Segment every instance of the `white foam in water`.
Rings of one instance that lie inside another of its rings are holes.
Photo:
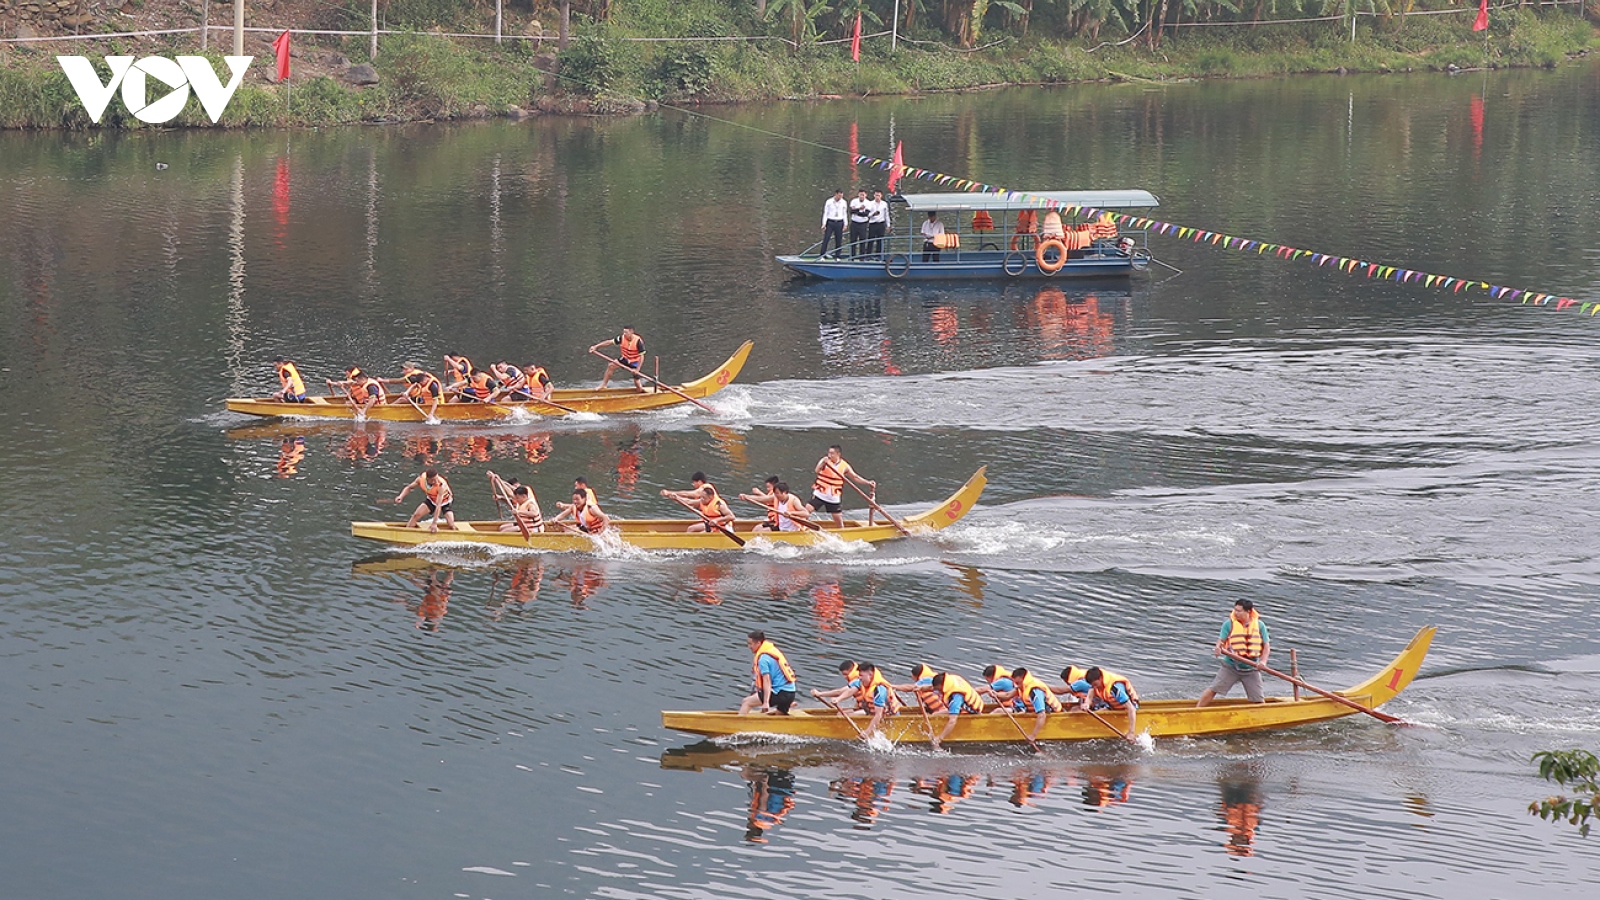
[[[1155,743],[1153,736],[1147,731],[1139,734],[1135,739],[1136,742],[1145,753],[1154,753]]]
[[[484,866],[463,867],[462,871],[467,872],[509,877],[517,877],[516,873],[511,872],[492,867]]]
[[[576,423],[598,423],[604,421],[604,417],[600,414],[587,411],[580,411],[568,414],[564,417],[566,421]]]
[[[876,732],[866,738],[865,743],[866,747],[871,751],[877,753],[891,753],[896,750],[897,745],[881,732]]]

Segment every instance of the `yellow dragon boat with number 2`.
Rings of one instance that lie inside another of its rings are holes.
[[[581,552],[595,549],[597,542],[610,538],[642,549],[669,550],[734,550],[743,545],[720,531],[690,532],[689,526],[702,524],[699,519],[614,519],[612,536],[594,536],[571,531],[542,531],[525,536],[519,531],[501,531],[502,521],[458,521],[455,531],[441,526],[438,532],[394,522],[352,522],[351,529],[353,536],[404,545],[464,542],[557,552]],[[847,520],[841,528],[829,524],[813,530],[754,533],[753,528],[764,520],[737,520],[731,531],[742,541],[764,539],[770,542],[808,546],[836,540],[876,543],[905,535],[895,523]],[[974,506],[986,484],[986,467],[981,468],[951,496],[930,509],[898,521],[913,536],[940,530],[960,520]]]
[[[667,388],[642,392],[630,387],[599,389],[557,389],[552,392],[551,401],[576,412],[603,414],[648,411],[702,399],[718,392],[736,379],[754,344],[748,340],[720,366],[700,379]],[[305,403],[285,402],[264,398],[231,398],[226,400],[227,410],[254,415],[346,419],[355,419],[355,410],[344,396],[309,396]],[[481,421],[501,420],[518,415],[541,416],[567,415],[567,410],[538,401],[505,401],[496,403],[464,402],[439,402],[434,413],[435,419],[442,422]],[[423,411],[405,399],[404,394],[392,394],[389,402],[369,408],[365,417],[368,421],[405,422],[426,422]]]
[[[1197,709],[1195,700],[1144,700],[1138,708],[1137,729],[1156,738],[1196,737],[1289,728],[1358,714],[1354,708],[1320,696],[1310,695],[1303,698],[1271,697],[1259,704],[1245,700],[1220,698],[1207,707]],[[857,718],[853,724],[832,709],[793,709],[789,715],[741,715],[735,711],[664,711],[661,718],[666,728],[711,737],[751,734],[846,740],[856,739],[865,719]],[[1373,709],[1394,698],[1413,680],[1430,647],[1436,628],[1426,625],[1389,664],[1366,681],[1336,693],[1363,706]],[[1041,741],[1079,741],[1120,737],[1126,714],[1119,711],[1102,713],[1101,718],[1079,711],[1051,713],[1037,739]],[[1021,743],[1023,736],[1017,724],[1031,730],[1035,717],[1030,713],[1013,717],[997,714],[964,714],[944,743]],[[882,719],[879,730],[893,743],[929,743],[931,731],[943,731],[944,716],[925,717],[914,708]]]

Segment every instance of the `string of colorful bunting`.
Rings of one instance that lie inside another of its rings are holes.
[[[1308,259],[1316,266],[1331,266],[1347,274],[1361,273],[1370,279],[1381,279],[1447,289],[1459,294],[1462,290],[1484,290],[1497,299],[1509,299],[1532,305],[1553,305],[1558,311],[1577,306],[1580,313],[1593,316],[1600,312],[1600,301],[1581,301],[1567,297],[1492,284],[1482,281],[1424,272],[1386,264],[1239,237],[1158,220],[1084,206],[1079,206],[912,166],[895,166],[891,161],[857,154],[854,162],[890,172],[899,169],[899,177],[914,178],[962,191],[993,194],[1011,202],[1035,201],[1040,207],[1093,218],[1108,214],[1119,224],[1222,248],[1264,254],[1271,251],[1278,258],[1290,260]]]

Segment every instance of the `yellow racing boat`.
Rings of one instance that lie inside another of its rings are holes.
[[[1241,699],[1220,698],[1206,708],[1195,708],[1195,700],[1145,700],[1139,705],[1136,729],[1155,738],[1196,737],[1289,728],[1357,714],[1357,710],[1330,699],[1308,694],[1302,699],[1270,697],[1261,705]],[[857,717],[854,725],[832,709],[793,709],[789,715],[741,715],[735,711],[664,711],[661,718],[666,728],[711,737],[752,734],[847,740],[858,738],[855,728],[866,721]],[[1393,699],[1413,680],[1427,653],[1436,629],[1426,625],[1389,665],[1362,683],[1335,693],[1371,709]],[[1037,738],[1041,741],[1078,741],[1119,737],[1126,722],[1123,712],[1104,712],[1099,719],[1083,711],[1052,713]],[[1019,727],[1031,729],[1035,718],[1031,713],[1012,717],[997,713],[962,716],[945,743],[1020,743],[1024,736]],[[943,730],[943,716],[929,718],[914,709],[884,718],[879,730],[894,743],[928,743],[932,732]]]
[[[408,527],[402,522],[352,522],[352,535],[393,544],[416,545],[435,543],[465,542],[558,552],[589,551],[607,539],[644,549],[669,550],[733,550],[742,545],[720,531],[690,532],[688,527],[701,524],[699,519],[612,519],[614,531],[602,537],[567,531],[543,531],[524,536],[520,531],[501,531],[502,521],[458,521],[455,531],[441,526],[436,534],[425,527]],[[754,533],[753,528],[763,520],[738,520],[732,527],[733,534],[744,541],[763,539],[770,542],[808,546],[821,544],[831,540],[881,542],[905,535],[895,524],[846,520],[841,528],[828,523],[817,530]],[[960,489],[934,507],[899,521],[913,535],[937,531],[957,522],[973,507],[986,485],[986,467],[981,467]]]
[[[746,341],[728,360],[704,377],[681,385],[641,392],[631,386],[605,389],[556,389],[551,394],[554,402],[577,412],[604,414],[653,410],[702,399],[716,393],[734,381],[748,358],[754,342]],[[344,396],[309,396],[305,403],[282,402],[266,398],[231,398],[226,400],[227,410],[253,415],[345,419],[356,419],[355,410]],[[437,404],[434,415],[437,421],[450,422],[499,420],[520,415],[537,416],[559,416],[568,414],[566,410],[536,401],[507,401],[498,403],[450,402]],[[369,409],[364,417],[370,421],[405,422],[425,422],[424,411],[406,400],[403,394],[393,394],[388,402]]]

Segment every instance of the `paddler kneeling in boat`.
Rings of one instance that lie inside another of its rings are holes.
[[[1020,712],[1023,708],[1017,686],[1011,676],[1011,668],[989,665],[983,669],[982,674],[985,685],[978,688],[980,694],[987,694],[995,700],[996,706],[991,713],[1000,713],[1007,708]]]
[[[955,729],[960,714],[981,714],[983,710],[983,703],[978,693],[967,680],[953,673],[945,672],[934,675],[930,686],[940,695],[942,706],[941,713],[946,716],[946,723],[942,732],[936,737],[931,738],[931,745],[934,750],[940,749],[941,743]]]
[[[914,693],[926,713],[938,712],[944,708],[943,698],[932,686],[932,681],[937,673],[928,665],[920,663],[913,666],[910,671],[911,683],[890,686],[896,691]]]
[[[393,501],[397,504],[401,503],[412,488],[417,488],[423,493],[423,498],[405,526],[413,529],[424,515],[432,515],[428,531],[436,533],[441,516],[450,528],[455,529],[456,523],[452,508],[453,495],[448,483],[434,468],[429,468],[416,479],[406,485]]]
[[[470,368],[465,379],[452,384],[448,389],[455,394],[457,402],[490,402],[496,388],[497,384],[490,374],[480,369]]]
[[[867,711],[872,717],[863,732],[864,737],[873,735],[885,715],[892,715],[899,711],[901,703],[892,686],[875,664],[868,662],[863,662],[858,664],[855,693],[857,709]]]
[[[752,655],[753,692],[744,699],[739,710],[741,715],[750,713],[758,707],[762,713],[787,715],[795,702],[797,694],[797,680],[794,672],[781,651],[759,629],[748,634],[747,643]]]
[[[599,507],[597,503],[590,502],[591,492],[577,489],[572,495],[572,504],[556,503],[561,512],[550,520],[553,524],[571,520],[579,530],[586,534],[598,534],[610,527],[610,519]]]
[[[519,532],[525,526],[530,533],[542,532],[544,528],[542,513],[535,496],[530,488],[514,479],[507,481],[491,471],[488,475],[498,495],[509,495],[511,503],[510,516],[498,529],[502,532]]]
[[[422,369],[414,362],[406,362],[403,368],[403,377],[399,379],[383,379],[392,383],[404,384],[404,398],[418,409],[428,419],[434,419],[438,404],[443,400],[444,386],[438,377]]]
[[[345,369],[345,379],[340,381],[328,381],[329,389],[335,392],[342,388],[358,417],[364,417],[371,408],[386,402],[387,396],[380,379],[368,375],[360,367],[352,365]]]
[[[759,533],[800,531],[804,528],[798,522],[809,521],[809,511],[803,502],[790,491],[787,483],[779,481],[775,477],[768,480],[769,493],[758,492],[748,495],[741,494],[740,497],[767,509],[766,520],[754,526],[753,531]]]
[[[1035,715],[1035,723],[1028,737],[1028,741],[1035,741],[1046,723],[1049,713],[1062,712],[1063,706],[1050,687],[1023,667],[1017,667],[1010,672],[1010,680],[1015,687],[1015,701],[1020,705],[1023,712],[1032,711]]]
[[[1127,713],[1127,729],[1121,736],[1130,741],[1136,740],[1136,714],[1139,701],[1137,692],[1126,677],[1096,667],[1088,668],[1082,680],[1070,684],[1073,691],[1083,696],[1077,708],[1084,711],[1107,709],[1112,710],[1125,709]]]
[[[689,507],[703,517],[702,521],[690,524],[686,530],[690,533],[703,533],[715,528],[731,528],[735,520],[734,514],[703,472],[697,471],[691,477],[691,489],[684,491],[661,490],[661,495]]]
[[[844,682],[843,686],[839,688],[821,691],[814,689],[810,691],[811,696],[819,700],[836,705],[842,705],[846,700],[854,697],[859,686],[859,667],[858,662],[847,660],[839,663],[838,668],[839,673]]]

